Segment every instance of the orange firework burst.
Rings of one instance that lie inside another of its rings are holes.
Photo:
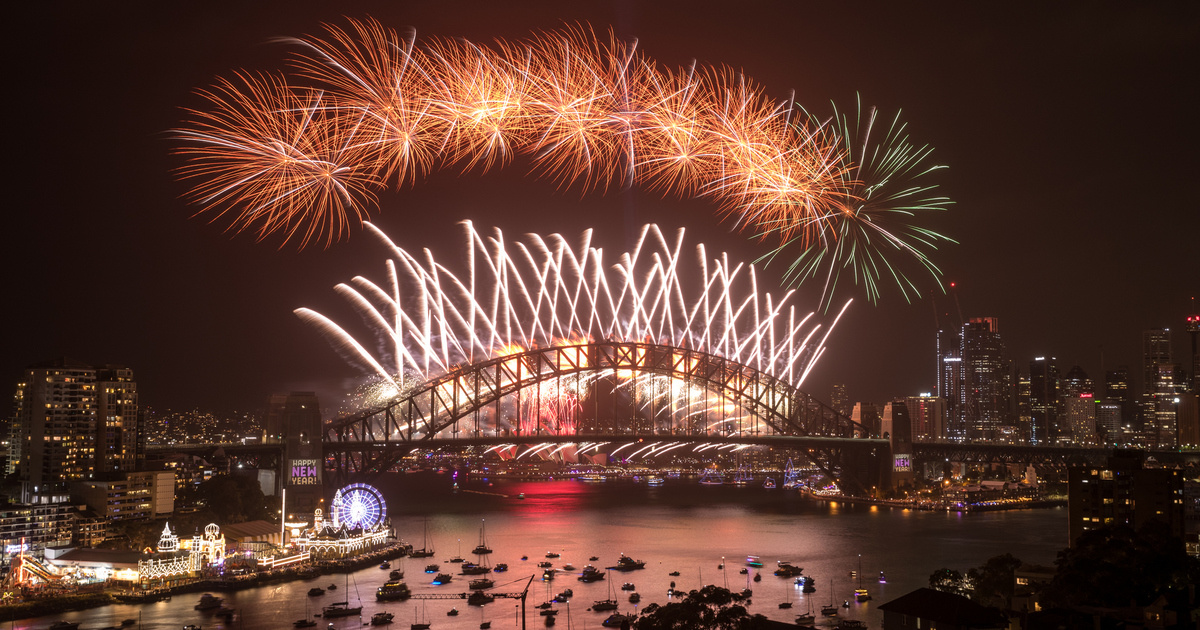
[[[673,194],[711,198],[739,224],[786,239],[809,240],[821,230],[813,225],[847,192],[838,142],[800,122],[789,120],[789,110],[740,73],[724,68],[660,69],[631,43],[597,37],[587,26],[540,34],[522,42],[497,42],[492,48],[461,40],[431,39],[418,44],[414,34],[402,35],[370,20],[350,22],[349,28],[327,27],[327,36],[293,39],[302,46],[292,65],[309,87],[291,87],[280,79],[240,77],[243,88],[228,81],[205,93],[214,110],[196,112],[177,135],[189,160],[182,173],[195,182],[192,196],[216,217],[232,214],[234,230],[254,229],[260,237],[279,231],[304,243],[320,236],[332,241],[352,220],[361,220],[377,186],[392,180],[401,186],[436,168],[459,163],[464,169],[500,167],[518,154],[532,155],[536,171],[566,187],[577,185],[588,191],[635,184]]]

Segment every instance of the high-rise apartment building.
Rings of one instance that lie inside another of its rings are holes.
[[[1135,451],[1117,451],[1102,468],[1093,466],[1069,469],[1068,482],[1068,510],[1070,543],[1073,547],[1084,531],[1112,524],[1124,524],[1137,529],[1152,520],[1159,520],[1168,525],[1173,535],[1183,539],[1185,523],[1184,480],[1182,471],[1159,468],[1143,468],[1143,454]]]
[[[136,471],[144,461],[144,449],[139,436],[144,435],[138,403],[137,386],[131,369],[115,366],[107,366],[97,369],[95,386],[96,402],[96,434],[94,471]]]
[[[1059,435],[1058,402],[1059,380],[1055,357],[1036,357],[1030,364],[1029,372],[1030,388],[1030,418],[1029,439],[1032,444],[1051,444],[1057,441]]]
[[[92,478],[97,470],[131,470],[136,466],[138,454],[137,407],[136,383],[131,370],[117,366],[96,367],[66,358],[26,367],[22,381],[17,384],[16,409],[11,425],[9,472],[16,473],[22,487],[22,501],[29,502],[35,495],[65,490],[68,483]]]

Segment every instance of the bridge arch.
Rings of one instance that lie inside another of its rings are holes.
[[[385,404],[338,419],[325,427],[325,451],[335,457],[342,472],[382,472],[415,446],[428,445],[499,443],[514,439],[591,440],[603,436],[703,441],[746,440],[777,438],[823,438],[825,445],[842,444],[868,437],[866,429],[785,381],[751,366],[703,351],[645,342],[595,341],[531,349],[460,366],[417,386]],[[612,413],[606,416],[601,409],[605,395],[611,399]],[[574,418],[562,405],[577,405]],[[627,408],[617,414],[618,402]]]

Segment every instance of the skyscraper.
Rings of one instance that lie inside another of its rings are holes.
[[[946,404],[943,398],[926,393],[919,396],[905,398],[904,401],[910,416],[914,440],[936,440],[945,438],[945,430]]]
[[[993,439],[998,436],[1000,427],[1004,422],[1007,409],[1008,371],[1004,356],[1004,349],[998,330],[998,320],[992,317],[982,318],[972,318],[963,326],[961,337],[962,394],[960,398],[962,403],[960,424],[966,429],[967,437],[974,439]]]
[[[1143,332],[1143,392],[1151,392],[1158,378],[1159,365],[1167,365],[1172,364],[1170,340],[1170,330],[1165,328],[1148,329]]]
[[[943,438],[962,440],[965,436],[965,429],[962,425],[963,372],[961,354],[961,329],[957,330],[942,329],[938,331],[936,348],[937,358],[937,395],[945,401],[946,423],[943,434]]]
[[[96,367],[66,358],[26,367],[22,382],[17,384],[16,409],[10,431],[10,448],[9,473],[16,473],[22,486],[21,501],[30,502],[36,494],[63,491],[69,482],[93,478],[97,470],[134,470],[138,454],[137,407],[137,390],[132,370],[117,366]]]
[[[1129,382],[1129,370],[1127,366],[1122,365],[1113,370],[1106,371],[1105,376],[1104,394],[1103,399],[1119,406],[1122,426],[1131,426],[1135,417]],[[1140,426],[1132,428],[1140,431]]]
[[[1057,441],[1059,432],[1058,421],[1058,371],[1054,357],[1036,357],[1030,364],[1029,376],[1030,382],[1030,442],[1034,444],[1053,443]]]
[[[849,417],[852,411],[852,406],[844,384],[834,384],[832,387],[831,406],[837,413]]]

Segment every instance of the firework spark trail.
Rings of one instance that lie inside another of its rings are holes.
[[[509,162],[518,153],[532,156],[536,170],[565,186],[580,185],[585,191],[634,184],[673,193],[709,197],[740,222],[779,225],[779,217],[806,217],[780,232],[789,238],[813,237],[812,219],[826,215],[844,180],[836,142],[802,122],[788,122],[786,108],[741,74],[725,68],[661,69],[632,45],[613,38],[601,40],[587,26],[541,34],[523,42],[499,42],[490,48],[466,41],[432,37],[418,44],[413,33],[403,36],[371,20],[351,23],[348,29],[329,26],[326,36],[292,39],[302,50],[293,61],[293,73],[315,87],[292,87],[283,79],[244,76],[202,93],[212,110],[195,110],[177,135],[189,160],[181,175],[195,181],[192,195],[207,211],[234,214],[233,230],[255,228],[261,237],[280,229],[303,244],[324,237],[327,243],[345,232],[347,215],[358,217],[374,192],[390,181],[408,184],[434,169],[453,164],[486,170]],[[300,233],[298,224],[320,217]]]
[[[825,125],[840,144],[847,168],[841,172],[839,189],[848,193],[828,204],[826,214],[804,218],[820,232],[817,239],[796,238],[797,230],[784,217],[780,223],[760,222],[754,227],[760,235],[771,234],[778,224],[783,244],[760,259],[768,261],[779,256],[790,259],[787,277],[797,284],[811,278],[823,281],[824,304],[829,307],[844,273],[854,285],[862,286],[871,302],[878,299],[882,282],[897,286],[907,302],[921,293],[915,281],[900,263],[913,262],[941,288],[941,271],[928,256],[942,244],[955,244],[954,240],[914,222],[917,216],[944,210],[952,203],[947,197],[934,194],[935,187],[927,178],[945,166],[928,163],[933,149],[927,145],[919,147],[911,143],[898,113],[888,122],[880,121],[875,108],[864,110],[860,101],[853,116],[834,107],[833,117]]]
[[[653,225],[645,225],[632,251],[619,257],[620,263],[607,268],[589,230],[577,247],[560,235],[530,236],[523,242],[509,243],[498,229],[488,237],[466,221],[466,270],[456,272],[425,250],[421,257],[405,251],[369,222],[368,228],[390,252],[384,287],[362,276],[335,288],[363,318],[374,337],[390,342],[376,355],[344,328],[324,315],[307,308],[296,309],[297,315],[320,330],[351,362],[365,367],[379,383],[391,383],[398,394],[463,364],[520,353],[532,348],[585,343],[589,340],[652,342],[714,354],[748,365],[798,387],[821,353],[828,333],[808,315],[798,317],[789,292],[780,298],[758,292],[753,265],[732,264],[725,255],[699,266],[705,274],[691,290],[676,274],[684,265],[684,232],[670,238]],[[573,426],[582,394],[593,379],[612,376],[620,380],[613,392],[629,387],[630,396],[670,416],[691,417],[702,394],[694,385],[653,378],[641,383],[621,371],[544,381],[542,393],[523,395],[522,431],[543,424],[556,430]],[[695,252],[705,262],[706,251],[701,245]]]

